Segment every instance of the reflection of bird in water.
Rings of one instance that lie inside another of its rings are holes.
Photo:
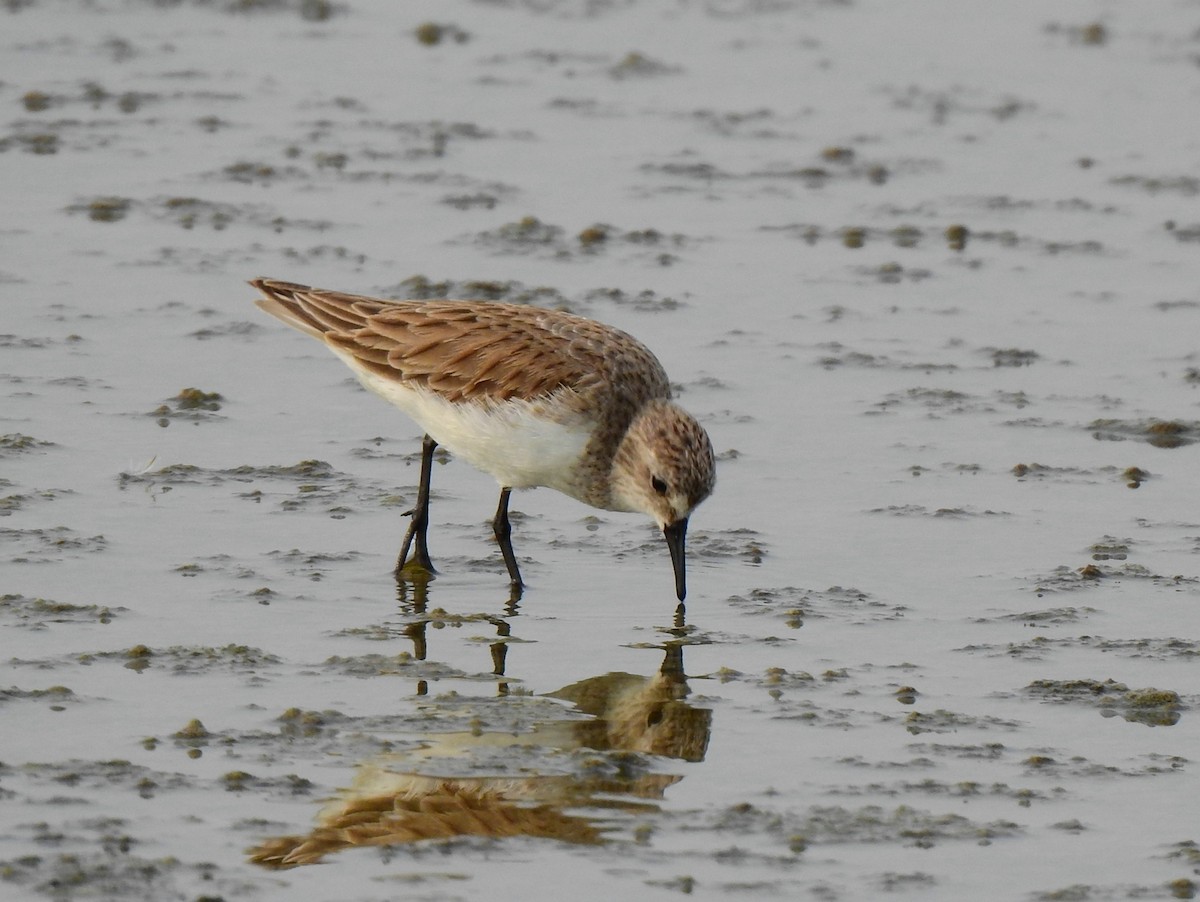
[[[686,704],[686,680],[670,663],[679,655],[671,649],[664,670],[648,678],[617,672],[581,681],[549,694],[570,701],[591,718],[555,717],[543,720],[527,733],[463,732],[428,735],[413,752],[383,755],[359,765],[353,786],[328,804],[318,817],[318,825],[308,836],[285,836],[267,840],[250,851],[251,861],[275,869],[314,863],[330,853],[354,846],[391,845],[464,836],[508,837],[529,836],[586,845],[603,842],[605,825],[592,816],[565,813],[567,808],[600,807],[628,812],[654,810],[668,787],[682,779],[682,775],[654,772],[651,760],[630,759],[629,752],[696,763],[704,758],[711,725],[711,711]],[[509,697],[502,704],[547,704],[535,698]],[[594,749],[585,765],[575,752],[580,749]],[[478,777],[479,770],[489,766],[504,773]],[[611,761],[604,753],[618,753]]]
[[[602,832],[586,818],[564,814],[558,804],[534,804],[536,779],[510,781],[497,778],[443,779],[410,774],[389,774],[391,786],[380,786],[375,778],[361,787],[361,774],[354,788],[342,799],[327,808],[320,815],[321,824],[306,837],[288,836],[270,840],[251,850],[251,861],[275,869],[315,863],[327,854],[355,846],[396,845],[424,840],[472,836],[499,838],[521,836],[555,839],[576,844],[602,843]]]

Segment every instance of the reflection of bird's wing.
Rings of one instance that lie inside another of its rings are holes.
[[[585,395],[614,377],[630,370],[649,375],[651,397],[669,397],[669,386],[660,364],[644,346],[626,334],[596,322],[562,312],[505,303],[436,300],[392,302],[260,278],[251,283],[266,296],[257,304],[288,324],[322,340],[376,374],[421,386],[452,402],[486,399],[497,401],[543,397],[563,387]]]

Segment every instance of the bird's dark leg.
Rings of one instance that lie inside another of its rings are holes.
[[[511,487],[502,487],[496,513],[493,522],[493,530],[503,556],[510,578],[513,591],[519,596],[523,583],[511,542],[511,526],[509,520],[508,509]]]
[[[411,517],[397,561],[395,573],[396,577],[400,577],[407,561],[409,549],[415,540],[413,562],[431,574],[436,572],[430,558],[427,545],[427,532],[429,521],[429,499],[433,455],[438,443],[426,434],[423,439],[420,479],[416,504],[408,513]]]

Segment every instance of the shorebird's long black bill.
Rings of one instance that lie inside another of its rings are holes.
[[[675,576],[677,596],[681,602],[685,599],[686,593],[685,566],[685,541],[688,522],[687,518],[683,518],[664,527],[663,533],[668,545]]]

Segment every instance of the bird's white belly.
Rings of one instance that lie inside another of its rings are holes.
[[[551,409],[552,402],[516,400],[497,402],[450,402],[430,391],[413,387],[362,369],[347,359],[364,385],[405,412],[440,445],[478,469],[493,476],[500,485],[515,488],[546,486],[578,498],[579,487],[575,477],[578,464],[591,435],[592,423],[579,413],[566,407]]]

